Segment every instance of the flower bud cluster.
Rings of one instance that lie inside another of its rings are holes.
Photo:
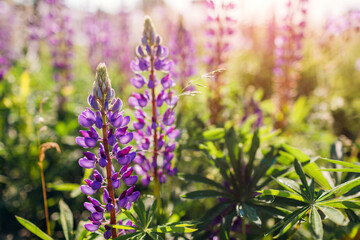
[[[168,51],[161,43],[161,38],[156,33],[150,19],[146,18],[144,26],[144,30],[141,43],[136,49],[137,58],[131,62],[131,67],[135,74],[130,83],[138,89],[142,89],[145,85],[146,87],[142,93],[133,93],[128,101],[131,106],[135,108],[135,116],[137,120],[133,125],[136,131],[134,135],[139,150],[143,150],[137,156],[134,161],[136,164],[134,169],[139,175],[143,175],[142,182],[144,185],[148,185],[152,178],[157,178],[161,184],[166,181],[166,174],[171,176],[175,174],[177,170],[172,165],[171,161],[174,157],[174,151],[176,147],[176,139],[179,135],[179,131],[174,124],[175,120],[175,115],[174,108],[178,98],[171,89],[175,84],[170,71],[174,62],[167,59]]]
[[[136,156],[136,152],[132,151],[132,146],[126,146],[133,138],[133,133],[127,131],[130,120],[130,116],[124,116],[123,111],[121,111],[122,105],[120,98],[115,98],[115,93],[111,86],[111,84],[105,64],[101,62],[97,69],[96,78],[93,85],[93,94],[89,95],[88,102],[90,107],[81,113],[78,118],[80,125],[89,130],[80,130],[81,136],[76,138],[76,143],[84,148],[89,149],[99,146],[97,154],[90,151],[83,152],[83,156],[79,161],[79,165],[84,168],[90,169],[94,169],[90,178],[84,180],[86,184],[81,186],[81,191],[88,196],[89,202],[84,203],[85,208],[91,212],[90,223],[84,225],[88,231],[96,231],[101,225],[105,225],[105,230],[104,237],[107,239],[112,236],[111,228],[106,224],[116,224],[115,213],[120,213],[123,208],[130,209],[132,203],[138,199],[140,192],[135,190],[134,184],[138,181],[138,176],[133,174],[133,167],[129,166]],[[119,197],[115,198],[114,192],[121,187],[123,183],[127,189],[122,192]],[[91,196],[100,191],[103,193],[102,203]],[[109,221],[104,214],[105,212],[114,213],[114,218]],[[116,165],[121,167],[119,171],[114,170]],[[102,137],[97,131],[102,129]],[[104,169],[106,173],[106,177],[101,173]],[[125,232],[119,232],[116,234],[124,234]],[[114,160],[118,164],[113,164]]]

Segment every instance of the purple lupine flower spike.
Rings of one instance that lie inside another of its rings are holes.
[[[207,71],[212,72],[218,70],[224,67],[227,61],[231,48],[232,39],[235,33],[235,26],[236,20],[234,19],[235,5],[234,0],[205,0],[208,14],[206,21],[206,39],[207,43],[206,45],[208,55],[206,57],[205,61],[207,65]],[[208,84],[212,94],[208,99],[208,103],[210,111],[210,120],[211,124],[218,124],[223,121],[223,117],[221,115],[224,109],[222,103],[223,95],[221,92],[221,88],[225,83],[223,75],[223,71],[216,71],[209,80]]]
[[[63,89],[67,87],[73,78],[72,73],[72,68],[73,64],[72,59],[74,54],[73,51],[73,32],[71,18],[63,0],[46,0],[47,14],[42,20],[42,26],[46,33],[44,37],[47,39],[51,50],[51,60],[54,73],[53,75],[54,79],[57,83],[58,101],[58,111],[59,117],[63,118],[65,111],[66,97],[63,93]]]
[[[136,109],[135,114],[136,121],[132,124],[136,132],[132,135],[128,137],[136,140],[138,148],[144,151],[133,158],[136,164],[134,168],[138,175],[142,175],[142,183],[145,185],[149,184],[151,178],[156,182],[165,183],[166,179],[165,174],[172,175],[177,171],[171,163],[171,159],[166,160],[165,147],[166,144],[174,144],[177,137],[170,137],[168,130],[174,125],[175,117],[174,106],[178,98],[171,89],[175,84],[171,70],[174,63],[167,58],[168,52],[167,48],[162,45],[160,36],[157,35],[150,19],[146,17],[144,25],[144,29],[141,44],[135,48],[137,56],[130,65],[135,74],[131,81],[135,88],[139,89],[139,92],[133,93],[129,100],[129,104]],[[128,195],[121,198],[121,202],[125,206],[128,201],[139,196]],[[128,177],[123,179],[125,184],[129,186],[138,179],[134,177]],[[127,161],[117,151],[118,162],[123,165],[128,163]],[[126,129],[115,133],[115,136],[124,138]],[[144,113],[147,108],[151,108],[151,117]],[[159,108],[166,102],[167,107],[163,110]],[[175,151],[175,148],[170,151]],[[126,171],[123,176],[126,176]]]
[[[302,43],[303,41],[306,23],[308,0],[302,0],[290,1],[287,2],[287,13],[283,21],[283,25],[280,30],[278,35],[275,39],[275,47],[274,51],[275,59],[275,66],[273,70],[274,78],[273,88],[274,92],[276,105],[279,113],[283,115],[280,120],[276,123],[277,127],[284,127],[286,124],[286,117],[289,106],[291,106],[296,95],[297,83],[299,77],[299,73],[301,65],[302,53]]]
[[[194,41],[192,36],[190,32],[185,28],[182,16],[181,16],[178,23],[177,27],[174,29],[174,33],[172,35],[172,39],[170,47],[171,47],[171,53],[173,57],[174,63],[176,64],[174,68],[173,75],[179,82],[180,88],[184,91],[189,91],[194,90],[194,86],[188,84],[190,78],[196,74],[195,66],[196,64],[196,50]]]
[[[133,167],[129,166],[136,156],[136,152],[132,150],[132,146],[125,146],[131,141],[133,137],[132,133],[127,131],[130,118],[121,111],[122,102],[119,98],[115,98],[115,93],[111,86],[111,84],[105,64],[101,63],[98,67],[92,93],[88,99],[89,107],[79,115],[79,124],[89,130],[80,130],[82,136],[76,138],[76,143],[85,148],[90,148],[99,147],[97,154],[89,151],[83,153],[84,157],[79,160],[79,165],[84,168],[93,169],[93,173],[89,179],[85,179],[85,184],[80,187],[81,191],[88,196],[89,202],[84,203],[84,207],[91,212],[90,223],[85,224],[85,228],[89,231],[93,232],[98,230],[101,225],[105,226],[104,239],[116,238],[119,233],[108,225],[116,224],[116,214],[120,213],[119,209],[125,208],[130,209],[131,205],[139,197],[140,193],[134,190],[134,184],[138,181],[138,176],[133,175]],[[119,189],[121,185],[121,181],[130,188],[122,193],[119,198],[116,198],[114,189]],[[89,196],[99,192],[103,192],[103,204],[96,199]],[[123,166],[119,172],[116,172],[113,163],[116,159]],[[104,213],[110,213],[110,219],[106,219]],[[99,165],[98,170],[95,169]]]

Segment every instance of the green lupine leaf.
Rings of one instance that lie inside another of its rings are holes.
[[[254,171],[254,175],[252,183],[252,186],[256,186],[256,185],[261,178],[262,177],[264,176],[266,172],[271,166],[275,160],[275,152],[273,148],[264,156],[264,158],[259,166],[260,167],[255,168]]]
[[[241,167],[242,163],[241,162],[242,158],[241,153],[242,155],[241,150],[239,147],[239,142],[236,135],[234,128],[235,127],[231,127],[230,129],[226,131],[225,138],[225,143],[228,151],[228,155],[230,159],[231,164],[234,170],[236,176],[240,179],[242,174]]]
[[[320,215],[317,210],[316,207],[312,206],[310,213],[309,219],[310,227],[311,231],[315,238],[321,240],[323,237],[323,226],[322,221]]]
[[[217,191],[213,190],[198,190],[200,191],[195,191],[187,193],[183,195],[181,195],[182,198],[193,199],[201,199],[206,198],[219,197],[230,198],[231,196],[231,195]]]
[[[197,231],[197,229],[193,228],[186,227],[181,225],[165,225],[161,226],[157,226],[150,229],[149,230],[153,232],[160,233],[189,233]]]
[[[320,171],[336,172],[347,172],[360,173],[360,169],[356,168],[357,169],[353,168],[333,168],[329,169],[320,169]]]
[[[226,202],[221,202],[219,203],[207,211],[203,217],[201,219],[202,223],[197,226],[201,230],[208,227],[214,219],[222,213],[232,205],[234,203]]]
[[[129,233],[125,235],[122,235],[114,239],[115,240],[121,240],[134,239],[136,237],[141,236],[146,234],[142,232],[138,233],[140,232],[135,232],[133,233]]]
[[[133,226],[125,225],[108,225],[111,226],[113,228],[127,230],[138,230],[139,228]]]
[[[155,199],[152,204],[151,207],[146,210],[146,224],[145,228],[149,228],[148,227],[150,224],[155,214],[156,209],[157,205],[157,200]]]
[[[294,166],[295,170],[301,181],[303,186],[305,187],[306,191],[306,195],[309,199],[310,200],[312,199],[311,194],[311,192],[308,184],[306,178],[305,173],[304,173],[301,165],[297,159],[295,159],[294,162]]]
[[[203,137],[207,140],[212,141],[216,140],[221,139],[225,136],[225,132],[224,128],[213,128],[215,129],[210,129],[204,132],[203,133]]]
[[[257,191],[263,195],[267,196],[271,196],[287,198],[299,201],[305,202],[305,199],[300,195],[296,193],[291,192],[283,190],[282,190],[266,189],[268,190]]]
[[[291,222],[295,219],[296,219],[296,222],[300,220],[302,215],[308,210],[308,207],[304,207],[302,208],[297,210],[293,212],[288,215],[283,219],[281,220],[266,233],[264,234],[264,238],[265,237],[271,234],[280,228]],[[280,236],[279,233],[278,236]]]
[[[140,228],[142,229],[143,227],[142,225],[135,217],[130,211],[124,208],[122,211],[128,218]]]
[[[48,183],[47,185],[48,187],[57,191],[72,191],[77,189],[81,187],[80,186],[79,184],[69,183],[56,184],[52,183]]]
[[[138,202],[137,200],[137,203],[133,205],[133,208],[137,215],[143,227],[146,226],[146,213],[144,204],[142,200],[140,198]]]
[[[223,226],[221,226],[219,232],[219,236],[220,240],[229,240],[229,235],[228,233]]]
[[[148,232],[147,234],[154,240],[165,240],[160,235],[153,232]]]
[[[285,144],[282,144],[283,148],[289,153],[293,155],[299,162],[304,163],[302,164],[307,163],[307,164],[303,166],[303,171],[309,176],[315,179],[316,182],[324,188],[328,190],[332,188],[328,181],[323,175],[320,170],[319,166],[314,162],[310,162],[310,157],[308,156],[299,149],[293,147]]]
[[[246,167],[246,171],[248,174],[248,176],[250,176],[253,169],[254,160],[255,160],[256,153],[260,145],[259,133],[259,129],[256,129],[253,135],[252,141],[250,149],[248,153],[249,157],[248,163]]]
[[[318,202],[317,205],[320,206],[327,206],[336,208],[349,209],[360,209],[360,200],[328,200],[330,201],[326,201]]]
[[[347,222],[345,217],[342,213],[342,212],[335,208],[327,206],[317,206],[325,215],[326,216],[333,222],[338,225],[343,225],[343,226],[347,225]]]
[[[15,216],[19,223],[22,225],[31,232],[40,238],[44,240],[53,240],[53,238],[52,238],[48,235],[39,229],[36,225],[25,219],[21,217],[17,216]]]
[[[305,214],[308,209],[308,207],[303,207],[305,208],[299,209],[299,212],[298,212],[287,219],[285,218],[282,220],[284,221],[282,225],[282,227],[279,232],[274,238],[277,238],[284,234],[288,231],[295,225],[299,222],[300,222],[301,219]]]
[[[73,215],[70,209],[66,203],[61,199],[59,202],[60,214],[60,220],[61,224],[66,240],[70,240],[72,239],[73,223]]]
[[[255,223],[257,226],[261,227],[262,222],[255,208],[254,209],[251,205],[245,204],[243,204],[243,206],[245,214],[251,222]]]
[[[199,175],[185,174],[178,174],[178,177],[185,180],[197,182],[207,184],[207,185],[215,187],[221,190],[226,190],[223,185],[220,184],[212,180],[205,177]]]
[[[342,166],[356,169],[360,169],[360,166],[355,164],[350,163],[339,160],[336,160],[324,158],[319,158],[322,160],[332,163],[342,165]],[[321,170],[323,170],[322,168]]]
[[[301,195],[300,185],[296,182],[290,179],[282,177],[279,177],[274,179],[277,183],[287,190],[297,194]]]
[[[335,196],[340,196],[344,194],[354,188],[360,185],[360,177],[353,179],[337,186],[320,197],[318,200],[319,201],[326,199],[332,195],[333,194],[337,195]]]
[[[85,237],[88,231],[84,228],[84,226],[86,222],[84,221],[80,221],[77,227],[77,229],[75,235],[75,240],[83,240]]]

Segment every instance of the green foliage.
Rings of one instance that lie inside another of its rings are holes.
[[[48,235],[42,231],[35,225],[29,221],[25,219],[18,216],[15,216],[19,223],[22,225],[31,232],[40,238],[44,240],[53,240],[53,238],[52,238]]]

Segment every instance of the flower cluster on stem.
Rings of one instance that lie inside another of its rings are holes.
[[[42,24],[45,31],[46,31],[45,36],[48,40],[51,50],[52,64],[54,72],[54,78],[57,83],[58,101],[58,113],[60,118],[62,119],[65,111],[64,107],[66,102],[66,98],[63,93],[63,89],[68,86],[70,81],[73,79],[72,72],[73,62],[72,64],[73,50],[73,30],[71,25],[70,16],[66,8],[63,0],[45,0],[48,9],[47,14],[42,20]]]
[[[278,109],[279,112],[283,114],[282,118],[284,123],[286,119],[285,119],[287,108],[291,105],[294,98],[296,96],[297,82],[299,78],[299,72],[301,67],[302,51],[302,44],[304,36],[304,32],[306,25],[306,19],[308,3],[308,0],[289,1],[287,3],[287,14],[283,20],[283,24],[278,35],[275,39],[275,66],[273,71],[274,75],[273,88]]]
[[[207,0],[206,3],[208,14],[206,21],[207,26],[206,31],[207,42],[206,47],[209,54],[205,60],[208,66],[207,70],[210,72],[222,68],[227,60],[229,51],[231,48],[231,39],[235,32],[234,26],[236,22],[233,16],[233,14],[235,7],[234,1],[230,0],[222,0],[218,1],[212,0]],[[210,122],[214,124],[221,122],[221,114],[224,108],[221,103],[222,96],[221,91],[221,86],[225,85],[221,72],[217,72],[208,84],[212,95],[209,97],[208,102],[210,110]]]
[[[79,115],[79,124],[89,130],[80,130],[81,136],[76,138],[76,143],[82,147],[91,149],[99,145],[99,149],[97,154],[89,151],[83,152],[83,156],[79,161],[79,165],[84,168],[94,169],[91,179],[84,180],[86,184],[81,186],[81,191],[88,196],[89,202],[84,203],[85,208],[91,212],[90,223],[84,225],[88,231],[97,231],[102,224],[105,228],[104,238],[108,239],[117,237],[120,234],[126,233],[124,231],[118,232],[115,228],[111,228],[109,225],[116,224],[116,215],[120,213],[123,208],[130,209],[132,203],[136,201],[141,192],[135,190],[134,184],[138,181],[138,175],[132,175],[134,169],[130,165],[136,156],[136,152],[132,150],[132,145],[125,146],[133,139],[133,133],[127,131],[130,120],[130,116],[125,116],[123,111],[120,111],[122,107],[122,102],[119,98],[115,98],[115,92],[111,85],[106,67],[104,63],[100,63],[97,69],[96,78],[94,82],[92,95],[91,93],[88,98],[89,107]],[[114,192],[119,189],[123,182],[127,189],[116,197]],[[99,191],[103,193],[103,203],[92,196]],[[116,171],[113,162],[117,162],[116,165],[121,167],[119,171]],[[110,213],[110,219],[106,219],[104,213],[106,212]]]
[[[6,1],[2,1],[1,3],[0,1],[0,82],[5,76],[5,75],[9,69],[12,65],[13,54],[12,50],[11,45],[12,24],[13,12],[10,6]]]
[[[150,19],[146,17],[141,44],[136,49],[137,58],[131,62],[131,67],[135,74],[130,83],[138,89],[146,88],[140,93],[134,92],[128,101],[130,105],[135,108],[135,116],[137,120],[133,125],[136,131],[134,137],[140,151],[134,161],[136,163],[135,170],[138,174],[143,176],[141,181],[144,185],[148,185],[154,179],[156,188],[162,183],[166,182],[166,174],[171,176],[176,173],[177,169],[173,167],[171,161],[174,157],[174,151],[176,147],[176,139],[179,135],[179,131],[174,124],[175,120],[175,115],[174,108],[178,98],[170,88],[175,85],[175,83],[170,72],[173,64],[173,62],[167,59],[168,51],[161,43],[161,38],[157,35]],[[157,189],[155,194],[160,194]]]
[[[195,56],[196,52],[195,44],[192,37],[191,33],[186,29],[184,25],[182,16],[180,16],[178,23],[172,34],[172,39],[170,47],[171,47],[171,53],[173,57],[173,60],[175,64],[173,75],[179,82],[180,88],[185,91],[194,90],[189,87],[187,87],[188,83],[188,79],[193,76],[196,72],[195,68],[196,60]]]

